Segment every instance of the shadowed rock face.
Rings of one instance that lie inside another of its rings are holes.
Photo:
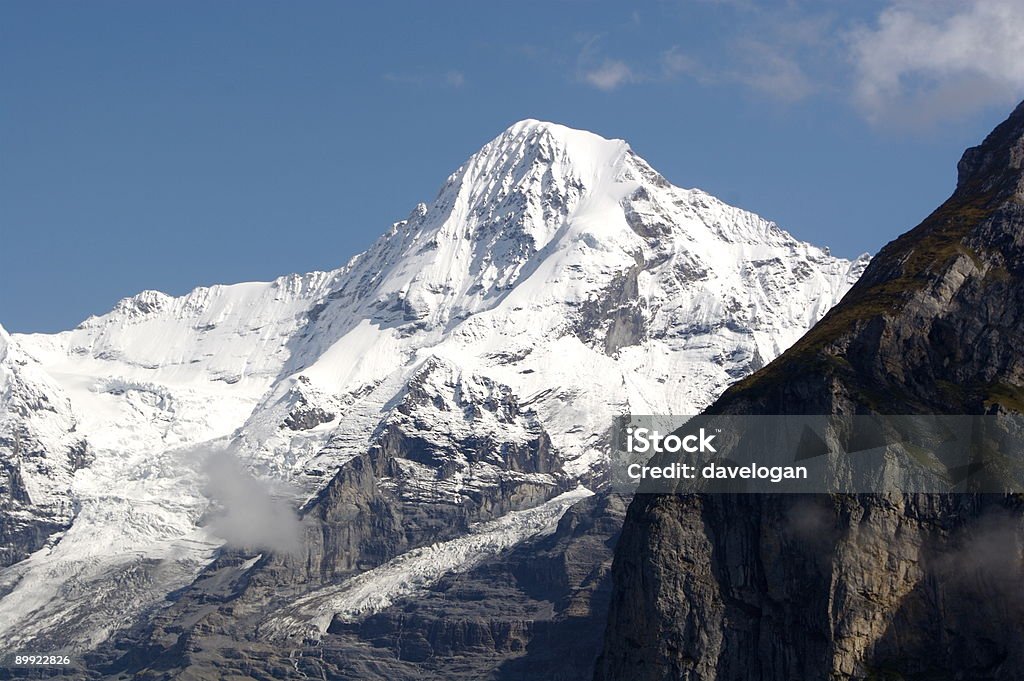
[[[843,496],[722,495],[638,496],[631,505],[616,554],[613,593],[604,650],[596,679],[772,680],[777,679],[1018,679],[1024,669],[1024,575],[1022,568],[1024,501],[1017,495],[893,495]],[[980,145],[963,154],[956,192],[918,227],[884,247],[846,297],[799,342],[770,365],[728,390],[708,411],[729,414],[1003,414],[1024,410],[1024,113],[1024,103]]]
[[[614,543],[625,513],[625,501],[617,495],[597,495],[573,506],[560,520],[557,531],[547,538],[522,545],[501,559],[491,560],[466,573],[450,575],[421,596],[395,606],[362,621],[346,623],[336,620],[329,629],[334,650],[347,650],[349,655],[335,660],[340,678],[376,679],[473,678],[512,681],[516,679],[539,678],[564,681],[589,679],[598,653],[611,590],[610,570]]]

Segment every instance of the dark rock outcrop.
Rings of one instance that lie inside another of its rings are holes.
[[[804,679],[1019,679],[1024,671],[1024,502],[1019,495],[811,495],[639,495],[632,502],[616,555],[613,600],[597,679],[777,680]],[[713,414],[1005,414],[1024,410],[1024,103],[980,145],[963,154],[955,193],[920,225],[885,247],[840,304],[783,356],[727,391],[708,411]]]

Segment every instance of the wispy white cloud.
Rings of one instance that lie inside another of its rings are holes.
[[[731,77],[736,81],[773,98],[789,102],[804,99],[814,91],[815,86],[796,56],[785,52],[776,45],[755,40],[742,42],[740,65]]]
[[[689,75],[698,76],[705,71],[696,59],[683,51],[679,46],[673,46],[661,54],[661,66],[663,75],[667,78],[671,78],[682,75]]]
[[[582,73],[582,79],[589,84],[601,90],[608,91],[614,90],[623,85],[636,81],[636,76],[631,68],[623,61],[610,59],[606,59],[601,64]]]
[[[661,54],[661,79],[668,80],[683,77],[692,79],[704,85],[738,84],[755,91],[760,95],[787,102],[797,101],[810,95],[815,89],[815,85],[796,58],[771,44],[754,40],[735,41],[732,51],[732,61],[711,66],[685,53],[677,45]]]
[[[639,77],[632,67],[623,60],[610,58],[604,55],[601,44],[604,38],[604,34],[592,34],[582,33],[575,36],[575,40],[580,46],[576,59],[576,77],[579,81],[603,91],[610,92],[624,85],[637,82]]]
[[[451,70],[445,74],[444,80],[447,85],[454,88],[461,88],[465,83],[465,76],[461,71]]]
[[[975,0],[969,3],[932,2],[900,0],[880,12],[875,27],[858,27],[849,33],[849,49],[855,72],[854,99],[868,119],[874,122],[904,121],[917,122],[957,117],[988,106],[1013,101],[1024,91],[1024,3],[1019,0]]]
[[[660,64],[661,80],[691,79],[703,85],[736,86],[750,91],[759,97],[790,103],[804,99],[826,88],[818,73],[823,63],[829,59],[835,60],[835,13],[818,5],[804,3],[794,0],[770,8],[748,0],[700,0],[703,4],[718,6],[720,12],[727,12],[732,20],[719,36],[719,50],[713,52],[688,50],[676,45],[661,54]]]

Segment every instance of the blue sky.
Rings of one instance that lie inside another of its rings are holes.
[[[58,330],[108,309],[120,298],[150,287],[179,295],[198,285],[265,279],[289,272],[336,268],[437,190],[447,175],[480,146],[517,119],[538,117],[624,139],[676,185],[698,187],[776,221],[794,234],[848,257],[877,249],[928,214],[953,189],[956,162],[965,147],[979,142],[1024,93],[1024,6],[1015,0],[857,0],[772,2],[692,0],[649,2],[259,2],[24,2],[0,3],[0,322],[11,331]]]

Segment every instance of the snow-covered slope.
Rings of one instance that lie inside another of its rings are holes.
[[[61,498],[82,509],[80,519],[56,546],[32,547],[33,557],[0,573],[1,639],[38,637],[64,613],[95,608],[126,622],[198,571],[214,538],[194,528],[207,508],[196,451],[227,448],[257,474],[289,484],[297,504],[315,505],[323,490],[352,460],[370,452],[381,493],[427,510],[473,502],[464,523],[481,522],[542,503],[581,484],[600,486],[611,416],[621,413],[693,413],[709,403],[727,384],[772,360],[836,303],[864,267],[797,240],[773,224],[700,191],[675,188],[620,141],[529,119],[514,125],[485,146],[449,177],[432,203],[419,205],[366,251],[338,270],[283,277],[271,282],[201,288],[177,299],[151,290],[121,301],[113,310],[62,334],[15,336],[0,335],[0,382],[7,421],[31,431],[47,461],[65,456],[73,440],[93,463],[40,467],[32,503]],[[97,586],[139,566],[168,559],[184,541],[195,547],[172,569],[145,572],[146,597],[96,604]],[[49,394],[55,410],[20,409],[35,394]],[[19,465],[9,436],[0,442],[5,466]],[[97,636],[74,630],[65,640],[93,643]]]
[[[45,544],[49,535],[62,529],[70,521],[74,511],[74,503],[69,492],[74,472],[88,463],[90,454],[71,404],[64,391],[36,360],[22,350],[16,341],[0,326],[0,567],[15,563]]]

